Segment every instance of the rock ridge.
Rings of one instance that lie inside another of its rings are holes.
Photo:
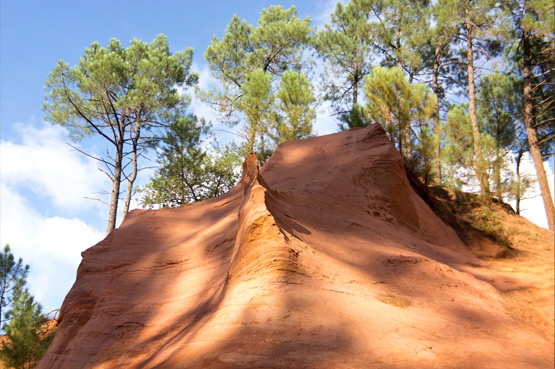
[[[510,277],[492,274],[463,244],[453,229],[440,220],[411,187],[400,156],[378,124],[365,128],[281,144],[261,169],[254,153],[247,154],[240,183],[223,196],[173,209],[131,211],[121,226],[102,241],[84,252],[74,285],[62,305],[57,337],[37,367],[41,369],[108,368],[348,368],[476,368],[476,363],[489,368],[544,368],[553,367],[552,346],[546,339],[513,319],[505,309],[499,292],[489,280]]]

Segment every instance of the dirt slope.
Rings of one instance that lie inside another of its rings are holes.
[[[497,284],[511,286],[511,291],[530,288],[534,281],[476,257],[451,228],[439,219],[410,186],[399,155],[380,127],[376,126],[281,145],[259,174],[254,157],[247,158],[241,183],[224,196],[176,209],[131,211],[124,223],[103,241],[84,252],[75,283],[62,305],[58,336],[37,368],[398,368],[553,368],[553,340],[510,310]]]

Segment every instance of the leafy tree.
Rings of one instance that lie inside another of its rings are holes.
[[[259,138],[259,152],[264,160],[266,156],[265,137],[268,132],[272,115],[271,110],[275,97],[272,92],[272,85],[271,74],[266,72],[261,68],[257,68],[245,76],[245,80],[241,87],[242,97],[238,104],[240,110],[244,113],[247,123],[245,127],[248,139],[247,144],[248,151],[253,151],[257,134]]]
[[[9,245],[5,245],[4,250],[0,254],[0,325],[3,317],[2,313],[2,309],[10,304],[13,300],[14,291],[19,287],[25,284],[26,278],[29,272],[29,265],[24,265],[22,259],[20,258],[16,261],[14,256],[11,251]]]
[[[444,138],[444,148],[442,151],[442,161],[445,163],[444,180],[446,184],[456,189],[461,189],[463,185],[468,185],[472,174],[469,170],[473,164],[473,149],[472,128],[468,111],[468,106],[462,105],[454,105],[449,110],[446,123],[443,130]]]
[[[381,65],[388,67],[396,67],[409,77],[407,82],[411,83],[424,67],[421,51],[426,40],[427,18],[427,1],[417,0],[404,1],[394,0],[352,0],[368,19],[367,27],[375,54],[382,56]],[[411,140],[410,125],[404,125],[400,131],[406,149],[404,153],[405,158],[411,160],[412,152],[407,145]]]
[[[9,313],[10,319],[8,323],[3,325],[5,336],[0,348],[0,358],[8,368],[21,369],[33,368],[44,354],[52,341],[54,337],[55,331],[45,326],[48,320],[42,313],[42,309],[41,305],[37,303],[22,284],[18,284],[14,292],[13,306]]]
[[[139,155],[149,138],[148,134],[157,128],[166,126],[167,114],[177,107],[182,106],[187,102],[178,94],[177,87],[196,83],[197,76],[188,73],[192,60],[192,48],[171,55],[166,37],[160,34],[150,44],[134,39],[128,48],[123,48],[118,39],[111,39],[106,49],[95,42],[85,52],[78,65],[71,67],[63,61],[59,61],[55,68],[48,76],[46,86],[47,95],[44,107],[46,120],[69,128],[73,138],[79,139],[87,135],[97,135],[105,139],[109,147],[105,156],[96,159],[105,165],[105,171],[112,183],[107,233],[115,228],[121,181],[126,178],[128,182],[123,212],[124,217],[128,210],[134,182],[137,176]],[[131,173],[125,174],[126,165],[131,165]]]
[[[340,120],[339,128],[341,131],[346,130],[352,128],[356,128],[365,127],[371,124],[372,122],[369,118],[368,114],[365,107],[359,104],[355,104],[350,111],[342,114]]]
[[[256,137],[260,139],[259,149],[265,158],[267,149],[265,139],[268,128],[268,118],[262,109],[270,105],[272,100],[271,87],[287,69],[300,70],[303,50],[309,40],[310,31],[310,18],[298,19],[295,6],[287,10],[279,6],[273,6],[263,10],[255,28],[235,15],[231,20],[222,39],[214,36],[205,53],[205,57],[213,74],[222,84],[222,90],[199,91],[199,96],[219,111],[227,122],[233,125],[238,122],[237,118],[247,118],[243,128],[246,133],[247,145],[249,149],[254,149]]]
[[[146,187],[141,190],[145,195],[143,199],[143,205],[162,204],[169,204],[177,206],[203,199],[201,192],[203,178],[202,165],[206,155],[200,147],[200,136],[208,131],[204,121],[199,121],[195,115],[176,117],[171,124],[159,145],[158,161],[161,166]]]
[[[475,163],[473,166],[480,184],[481,191],[484,196],[490,196],[489,182],[487,178],[487,164],[482,156],[481,134],[479,126],[477,114],[476,93],[476,62],[480,60],[487,60],[492,58],[493,44],[491,37],[495,23],[495,17],[500,15],[492,0],[466,0],[461,2],[449,3],[456,11],[455,13],[457,18],[462,20],[460,29],[459,38],[464,41],[465,47],[461,49],[461,53],[465,61],[464,66],[466,69],[467,85],[468,89],[469,113],[472,130],[474,157]]]
[[[372,39],[368,27],[366,14],[359,1],[350,1],[346,6],[338,1],[335,12],[331,14],[331,19],[317,35],[314,40],[314,46],[320,56],[325,60],[325,73],[323,74],[325,99],[331,101],[335,114],[348,116],[344,119],[349,119],[349,112],[361,106],[357,107],[359,98],[359,87],[366,75],[370,73],[371,65],[373,59],[372,50]],[[357,115],[360,111],[352,113]]]
[[[280,88],[276,95],[279,100],[279,109],[281,113],[276,119],[277,141],[281,142],[307,138],[313,135],[312,123],[316,116],[315,108],[312,106],[316,100],[313,94],[313,89],[307,77],[303,74],[293,70],[289,70],[284,72],[280,80],[281,84]]]
[[[151,207],[155,205],[176,207],[207,198],[217,196],[230,189],[237,181],[237,175],[235,170],[241,163],[241,157],[236,146],[227,146],[209,155],[201,147],[202,137],[208,134],[208,128],[204,121],[192,115],[187,115],[175,120],[160,143],[158,155],[158,161],[161,166],[151,178],[149,183],[138,191],[142,194],[142,205]]]
[[[424,122],[430,117],[435,106],[435,100],[427,88],[421,84],[409,84],[400,68],[374,67],[370,76],[365,77],[365,93],[367,101],[366,111],[368,116],[381,124],[388,133],[390,138],[397,146],[404,158],[412,158],[412,144],[403,133],[411,128],[411,121]]]
[[[409,132],[413,132],[417,143],[414,145],[414,151],[412,160],[408,162],[409,168],[422,176],[426,185],[436,176],[433,172],[434,162],[434,152],[440,137],[432,131],[431,124],[431,118],[436,109],[437,101],[434,94],[422,83],[419,84],[411,84],[411,99],[410,113],[412,125],[409,128]]]
[[[207,189],[208,197],[213,197],[221,195],[228,191],[238,183],[241,174],[240,169],[245,157],[247,153],[245,145],[238,145],[232,142],[226,145],[217,147],[215,151],[206,156],[206,169],[205,182]]]
[[[436,107],[432,116],[433,124],[433,131],[436,138],[434,142],[434,173],[440,183],[442,182],[441,149],[441,129],[442,125],[441,120],[441,109],[445,104],[446,86],[453,83],[448,67],[452,64],[452,52],[458,31],[457,22],[456,9],[451,2],[455,0],[441,0],[428,8],[429,22],[434,24],[430,28],[427,35],[427,41],[424,48],[424,62],[431,71],[432,77],[432,82],[431,87],[437,102]]]
[[[492,73],[482,78],[478,96],[478,113],[481,123],[481,131],[485,134],[489,135],[493,140],[494,150],[494,154],[491,159],[483,157],[492,173],[493,181],[490,185],[492,192],[496,195],[499,200],[503,200],[503,196],[505,192],[509,192],[512,185],[508,179],[512,177],[512,173],[508,173],[504,176],[504,169],[508,163],[507,156],[512,150],[516,139],[518,117],[520,113],[521,105],[520,103],[521,99],[518,93],[518,81],[513,77],[507,75],[496,73]]]
[[[397,67],[407,75],[410,84],[424,66],[421,51],[422,47],[426,41],[427,35],[425,31],[428,27],[427,20],[427,1],[419,0],[402,1],[396,0],[352,0],[359,3],[360,8],[368,15],[370,32],[374,41],[373,45],[377,53],[381,54],[384,58],[382,65],[389,67]]]
[[[515,164],[515,172],[516,178],[512,182],[512,189],[511,194],[515,201],[515,212],[520,215],[520,202],[527,197],[525,197],[528,191],[534,182],[533,179],[528,176],[522,174],[520,170],[521,163],[524,153],[529,151],[528,140],[527,142],[526,133],[520,130],[514,146]]]
[[[524,103],[523,120],[531,155],[533,160],[550,229],[555,229],[555,209],[544,168],[542,154],[542,143],[552,142],[555,136],[554,122],[555,118],[555,95],[554,91],[555,69],[555,38],[554,31],[555,27],[554,6],[553,2],[540,0],[515,0],[504,3],[505,8],[510,12],[513,22],[513,29],[512,42],[517,45],[515,55],[521,71],[523,80],[523,86],[522,90]],[[542,137],[540,132],[544,132]]]

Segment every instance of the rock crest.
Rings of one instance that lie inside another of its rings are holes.
[[[400,156],[378,124],[367,128],[282,144],[261,169],[254,153],[247,154],[240,184],[223,196],[175,209],[131,211],[122,225],[104,240],[84,252],[75,283],[62,305],[58,336],[37,368],[142,368],[474,368],[478,365],[491,368],[545,368],[553,366],[552,347],[545,339],[512,319],[506,312],[499,294],[482,269],[483,262],[472,255],[454,232],[435,215],[410,186]]]

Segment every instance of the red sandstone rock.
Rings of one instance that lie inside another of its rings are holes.
[[[58,336],[37,368],[177,368],[553,368],[553,344],[507,314],[498,290],[487,281],[493,278],[480,268],[482,261],[473,256],[451,228],[444,224],[410,187],[400,156],[378,125],[367,128],[282,144],[259,172],[256,161],[247,159],[241,184],[225,195],[176,209],[132,210],[122,225],[103,241],[84,252],[75,283],[62,305]]]

